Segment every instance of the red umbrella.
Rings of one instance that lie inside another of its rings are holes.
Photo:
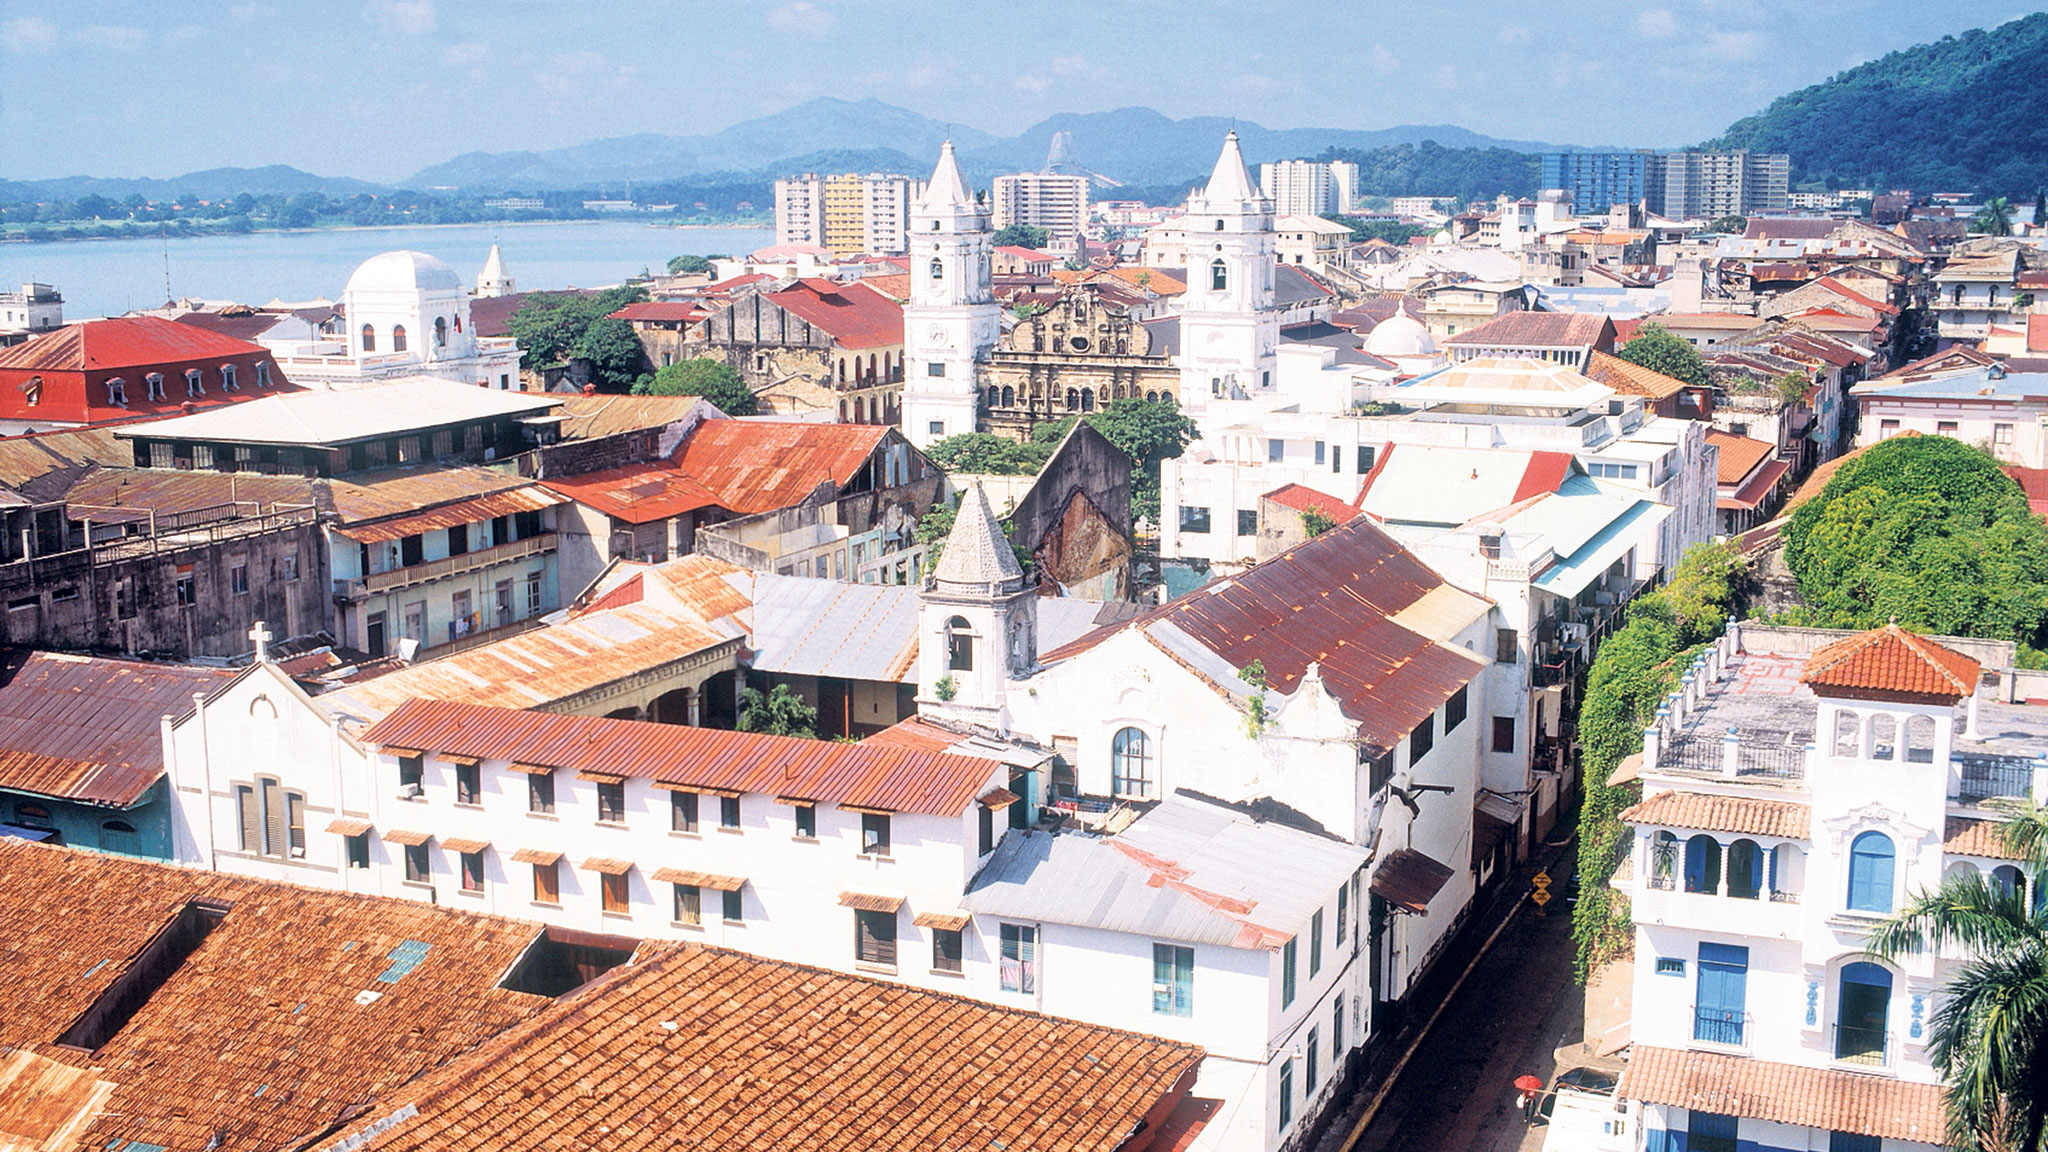
[[[1527,1094],[1534,1094],[1542,1092],[1545,1087],[1544,1081],[1533,1075],[1524,1075],[1514,1080],[1514,1086],[1521,1092]]]

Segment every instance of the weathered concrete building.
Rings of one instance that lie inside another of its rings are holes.
[[[730,307],[703,320],[682,350],[689,355],[719,359],[738,370],[764,410],[781,416],[831,410],[842,423],[895,423],[898,419],[903,376],[903,314],[897,301],[863,284],[808,279],[757,286],[735,297]]]
[[[1113,601],[1126,599],[1131,589],[1132,521],[1130,506],[1132,459],[1085,422],[1076,422],[1007,518],[1009,541],[1031,553],[1038,573],[1040,593]]]
[[[1094,286],[1082,285],[1064,291],[1052,308],[1020,320],[987,355],[981,430],[1026,441],[1037,424],[1091,411],[1122,398],[1179,399],[1180,373],[1174,362],[1178,318],[1142,323],[1127,309],[1110,303]]]

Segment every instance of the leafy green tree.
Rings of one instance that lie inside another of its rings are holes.
[[[1988,882],[1973,869],[1947,875],[1937,890],[1919,893],[1871,934],[1870,952],[1892,959],[1935,949],[1959,951],[1969,957],[1944,985],[1929,1021],[1929,1054],[1947,1085],[1948,1146],[1974,1152],[2037,1151],[2048,1145],[2048,904],[2037,899],[2029,909],[2024,883],[2010,886]],[[2048,875],[2048,812],[2030,800],[2004,801],[2010,819],[2002,828],[2003,847],[2036,877]]]
[[[1730,215],[1715,220],[1709,223],[1707,230],[1712,232],[1740,234],[1746,231],[1747,221],[1745,217],[1737,215]]]
[[[651,377],[644,377],[633,385],[633,394],[661,396],[701,396],[729,416],[746,416],[756,414],[756,399],[736,370],[724,362],[702,357],[698,357],[665,365]]]
[[[785,684],[776,684],[768,694],[751,687],[741,690],[737,730],[811,739],[816,739],[817,709],[806,703]]]
[[[707,273],[713,270],[711,262],[703,256],[686,254],[673,257],[668,261],[666,266],[670,275],[677,276]]]
[[[997,231],[992,238],[992,245],[997,246],[1014,246],[1042,250],[1049,241],[1049,231],[1044,228],[1021,224],[1010,224]]]
[[[1842,465],[1817,497],[1798,508],[1785,530],[1785,562],[1797,579],[1804,608],[1792,614],[1798,622],[1823,627],[1864,629],[1895,619],[1903,626],[1921,632],[2015,640],[2039,646],[2048,613],[2048,531],[2030,510],[2024,493],[1985,450],[1942,435],[1885,440]]]
[[[1697,387],[1706,387],[1711,383],[1705,364],[1696,348],[1661,324],[1649,321],[1637,329],[1634,337],[1619,349],[1615,355],[1628,361]]]
[[[507,320],[507,326],[522,351],[522,367],[535,368],[555,364],[572,355],[593,323],[628,304],[646,300],[648,295],[643,287],[623,287],[592,294],[570,292],[529,294]]]
[[[1351,230],[1353,242],[1360,243],[1375,239],[1383,240],[1393,245],[1405,245],[1412,237],[1432,234],[1433,230],[1426,226],[1384,220],[1370,221],[1334,213],[1325,214],[1323,218],[1345,226]]]
[[[645,362],[644,348],[628,322],[606,316],[596,319],[588,325],[572,350],[572,355],[589,360],[595,381],[603,391],[624,391],[634,382]]]
[[[1318,506],[1312,506],[1301,511],[1300,518],[1305,534],[1310,538],[1316,537],[1336,527],[1336,520]]]
[[[1160,463],[1167,459],[1178,458],[1199,433],[1196,423],[1181,413],[1176,403],[1168,397],[1156,402],[1138,398],[1115,399],[1105,408],[1087,416],[1089,424],[1136,462],[1131,477],[1131,504],[1133,517],[1157,524],[1160,516]]]
[[[2010,236],[2014,208],[2005,197],[1996,197],[1985,203],[1974,216],[1970,228],[1972,232],[1993,236]]]
[[[1040,443],[1022,443],[991,433],[967,433],[944,438],[927,447],[926,454],[945,471],[956,472],[1011,475],[1036,473],[1050,455],[1050,447]]]

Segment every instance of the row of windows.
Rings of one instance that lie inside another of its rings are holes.
[[[1142,395],[1135,386],[1117,384],[1098,393],[1094,388],[1066,389],[1063,397],[1065,409],[1069,411],[1090,412],[1096,410],[1098,398],[1104,403],[1119,399],[1137,399]],[[1028,407],[1033,403],[1030,395],[1021,396],[1015,387],[990,385],[986,393],[986,403],[991,409],[1015,407],[1021,397]],[[1141,398],[1149,402],[1174,399],[1172,392],[1144,391]]]
[[[408,350],[408,334],[404,325],[395,325],[391,327],[389,341],[393,352],[403,352]],[[366,323],[360,329],[361,350],[366,353],[378,351],[376,331],[373,325]],[[434,320],[433,333],[434,347],[446,346],[450,326],[447,318],[438,317]],[[453,331],[459,334],[462,330],[462,321],[458,315],[453,321]]]
[[[1843,1063],[1881,1067],[1891,1064],[1893,1039],[1888,1023],[1894,976],[1889,969],[1867,960],[1844,964],[1837,975],[1834,1005],[1832,1056]],[[1752,1040],[1746,998],[1749,951],[1748,947],[1701,941],[1697,952],[1693,1038],[1702,1042],[1733,1047],[1744,1047]],[[1660,975],[1684,977],[1684,958],[1658,957],[1654,969]],[[1818,1004],[1809,1000],[1804,1021],[1809,1028],[1820,1025]]]
[[[136,855],[141,853],[141,835],[132,823],[118,819],[101,820],[97,832],[98,847],[104,851]],[[50,834],[43,839],[50,844],[63,844],[64,840],[53,819],[50,809],[41,803],[19,802],[14,807],[14,822],[18,827]]]
[[[1739,839],[1725,847],[1714,837],[1701,832],[1684,841],[1682,882],[1685,893],[1721,894],[1740,899],[1759,899],[1767,889],[1775,900],[1796,900],[1798,894],[1787,881],[1803,857],[1796,845],[1782,844],[1767,854],[1753,839]],[[1844,908],[1854,911],[1885,915],[1893,911],[1896,847],[1889,836],[1873,829],[1858,834],[1850,843]],[[1669,888],[1679,841],[1671,832],[1659,832],[1651,843],[1651,887]]]
[[[204,371],[196,367],[183,372],[186,398],[198,398],[207,395]],[[162,401],[167,399],[165,376],[161,373],[149,373],[142,377],[148,401]],[[128,382],[122,377],[111,377],[104,381],[110,405],[124,406],[129,403],[126,390]],[[223,392],[239,391],[238,368],[234,363],[222,363],[218,369],[220,385]],[[42,377],[32,377],[22,388],[28,406],[36,406],[40,403]],[[257,387],[268,388],[274,386],[269,361],[259,361],[255,366]]]
[[[1281,948],[1281,1005],[1284,1009],[1296,998],[1299,936],[1288,940]],[[1312,980],[1320,973],[1323,963],[1324,911],[1319,908],[1311,917],[1308,933],[1308,976]],[[1339,887],[1336,895],[1334,948],[1341,950],[1349,935],[1349,885]]]
[[[1320,1026],[1311,1026],[1306,1033],[1299,1059],[1302,1066],[1301,1096],[1304,1102],[1312,1099],[1321,1077],[1321,1045]],[[1292,1123],[1295,1115],[1295,1069],[1297,1058],[1290,1056],[1282,1062],[1277,1076],[1278,1112],[1278,1127],[1282,1132]],[[1330,1056],[1333,1067],[1344,1055],[1344,998],[1341,993],[1333,998],[1330,1026]]]

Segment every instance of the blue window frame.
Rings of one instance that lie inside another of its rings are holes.
[[[1722,861],[1722,850],[1718,841],[1712,836],[1701,834],[1692,837],[1686,842],[1684,865],[1684,891],[1691,893],[1716,893],[1719,889]]]
[[[1880,831],[1865,831],[1852,841],[1849,865],[1848,907],[1853,910],[1881,913],[1891,912],[1893,905],[1893,881],[1895,850],[1891,839]]]
[[[1847,1062],[1877,1066],[1885,1065],[1887,1053],[1888,1015],[1893,979],[1888,970],[1874,963],[1856,962],[1844,966],[1841,972],[1837,1009],[1835,1058]]]
[[[1154,943],[1153,948],[1153,1013],[1182,1017],[1192,1017],[1193,949],[1188,947]]]
[[[1694,1039],[1720,1044],[1741,1045],[1744,1041],[1748,948],[1704,942],[1699,946]]]
[[[1863,1134],[1836,1131],[1830,1134],[1828,1152],[1881,1152],[1882,1142],[1879,1137]]]
[[[1736,1117],[1690,1110],[1688,1114],[1686,1152],[1737,1152],[1737,1131],[1738,1121]]]

